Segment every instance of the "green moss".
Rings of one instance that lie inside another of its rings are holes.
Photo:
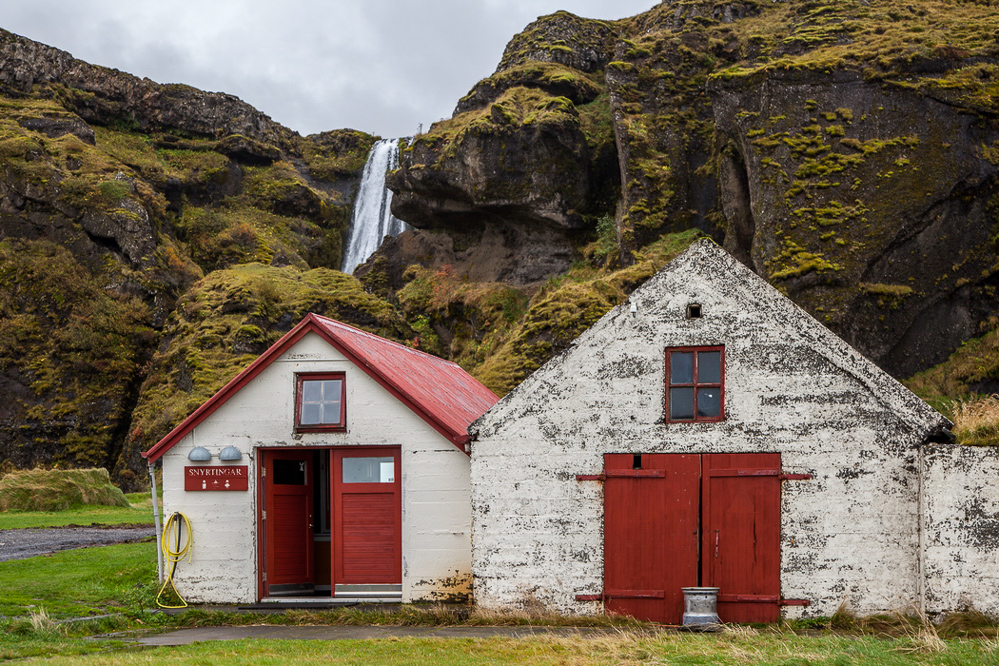
[[[780,253],[767,263],[770,281],[778,281],[800,276],[810,273],[826,273],[844,270],[843,266],[830,261],[821,254],[809,252],[792,241],[788,240]]]
[[[702,235],[697,229],[666,235],[636,253],[636,263],[627,268],[613,271],[590,267],[578,267],[548,282],[528,303],[526,313],[505,337],[489,340],[495,350],[473,369],[473,374],[500,396],[507,393],[535,369],[567,346],[615,305],[623,302],[630,293]]]
[[[377,137],[355,130],[345,129],[327,132],[302,138],[298,142],[298,147],[313,176],[319,179],[333,181],[343,178],[357,177],[361,174],[371,148]]]
[[[403,341],[412,339],[412,332],[389,303],[366,292],[356,279],[333,270],[320,268],[305,271],[292,267],[279,268],[257,264],[247,264],[211,273],[182,296],[164,332],[164,343],[153,359],[134,413],[128,447],[132,452],[148,448],[240,371],[307,313],[314,312],[353,324],[387,338]]]
[[[91,273],[64,248],[48,241],[0,240],[0,369],[13,370],[12,376],[21,378],[28,393],[15,408],[19,424],[45,424],[41,441],[33,442],[39,456],[52,456],[49,462],[64,462],[69,464],[113,467],[113,434],[126,399],[127,380],[139,374],[144,354],[156,338],[149,327],[151,315],[147,306],[137,299],[104,289],[108,276]]]
[[[991,386],[999,379],[999,320],[993,318],[986,326],[986,332],[980,337],[967,340],[943,362],[925,371],[919,373],[905,380],[905,385],[921,397],[930,401],[937,406],[963,399],[970,394],[983,391],[982,386]]]

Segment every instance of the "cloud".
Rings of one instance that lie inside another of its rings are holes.
[[[304,134],[347,126],[383,136],[405,136],[451,113],[455,104],[478,80],[492,73],[508,40],[538,16],[564,9],[583,16],[608,19],[632,15],[653,6],[650,0],[620,0],[614,4],[589,0],[429,0],[417,3],[398,0],[291,0],[281,3],[259,0],[134,0],[127,2],[104,0],[6,0],[0,27],[72,53],[78,58],[165,83],[184,83],[202,89],[232,93],[284,124]]]

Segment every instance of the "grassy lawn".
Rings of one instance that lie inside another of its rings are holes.
[[[130,608],[150,608],[154,606],[156,567],[156,544],[147,542],[62,551],[50,555],[0,563],[0,617],[23,617],[43,610],[54,619],[90,616]]]
[[[85,505],[68,510],[55,512],[37,511],[12,511],[0,512],[0,529],[55,527],[73,524],[86,526],[95,523],[106,525],[114,525],[136,523],[153,524],[152,501],[149,493],[136,493],[125,495],[132,507],[114,507],[95,505]]]
[[[409,664],[637,664],[658,663],[681,664],[718,664],[823,665],[994,664],[999,658],[999,650],[993,641],[950,641],[930,651],[916,640],[828,635],[812,636],[738,629],[733,632],[711,635],[690,635],[671,633],[648,635],[625,633],[601,637],[554,637],[459,639],[425,638],[325,641],[244,640],[84,655],[70,653],[51,660],[55,663],[120,664],[147,664],[165,661],[180,664]]]
[[[994,622],[981,616],[979,624],[941,625],[942,640],[935,629],[905,619],[851,620],[847,622],[813,621],[760,628],[736,627],[721,633],[700,635],[655,630],[624,618],[564,618],[543,615],[507,616],[469,613],[455,608],[406,606],[394,611],[343,609],[258,615],[196,609],[174,616],[154,612],[156,545],[150,542],[63,551],[47,556],[0,563],[0,660],[50,660],[56,663],[140,664],[168,661],[184,664],[304,663],[341,664],[616,664],[620,663],[824,665],[871,664],[999,664],[999,640]],[[426,625],[544,624],[549,623],[607,626],[607,636],[536,636],[528,638],[406,638],[369,640],[311,641],[246,640],[204,643],[180,647],[138,647],[126,637],[138,632],[183,627],[250,624],[325,625],[349,624]],[[106,522],[107,516],[149,515],[149,506],[129,509],[85,508],[33,517],[51,516],[51,524]],[[124,519],[117,522],[140,522],[144,520]],[[143,498],[129,497],[133,505]]]

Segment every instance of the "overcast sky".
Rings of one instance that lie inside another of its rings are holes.
[[[537,17],[563,9],[588,18],[614,19],[631,16],[655,6],[657,0],[299,0],[1,0],[0,27],[63,50],[93,64],[112,67],[162,83],[183,83],[205,90],[232,93],[287,126],[304,134],[348,127],[387,137],[407,136],[441,118],[450,116],[456,102],[480,79],[492,74],[508,41]]]

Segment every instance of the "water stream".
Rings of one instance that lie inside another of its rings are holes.
[[[373,145],[364,168],[361,182],[355,202],[341,269],[345,273],[350,274],[380,246],[385,236],[395,236],[409,228],[404,222],[392,216],[390,208],[393,193],[385,187],[385,177],[387,172],[398,167],[399,149],[399,139],[385,139],[377,142]]]

